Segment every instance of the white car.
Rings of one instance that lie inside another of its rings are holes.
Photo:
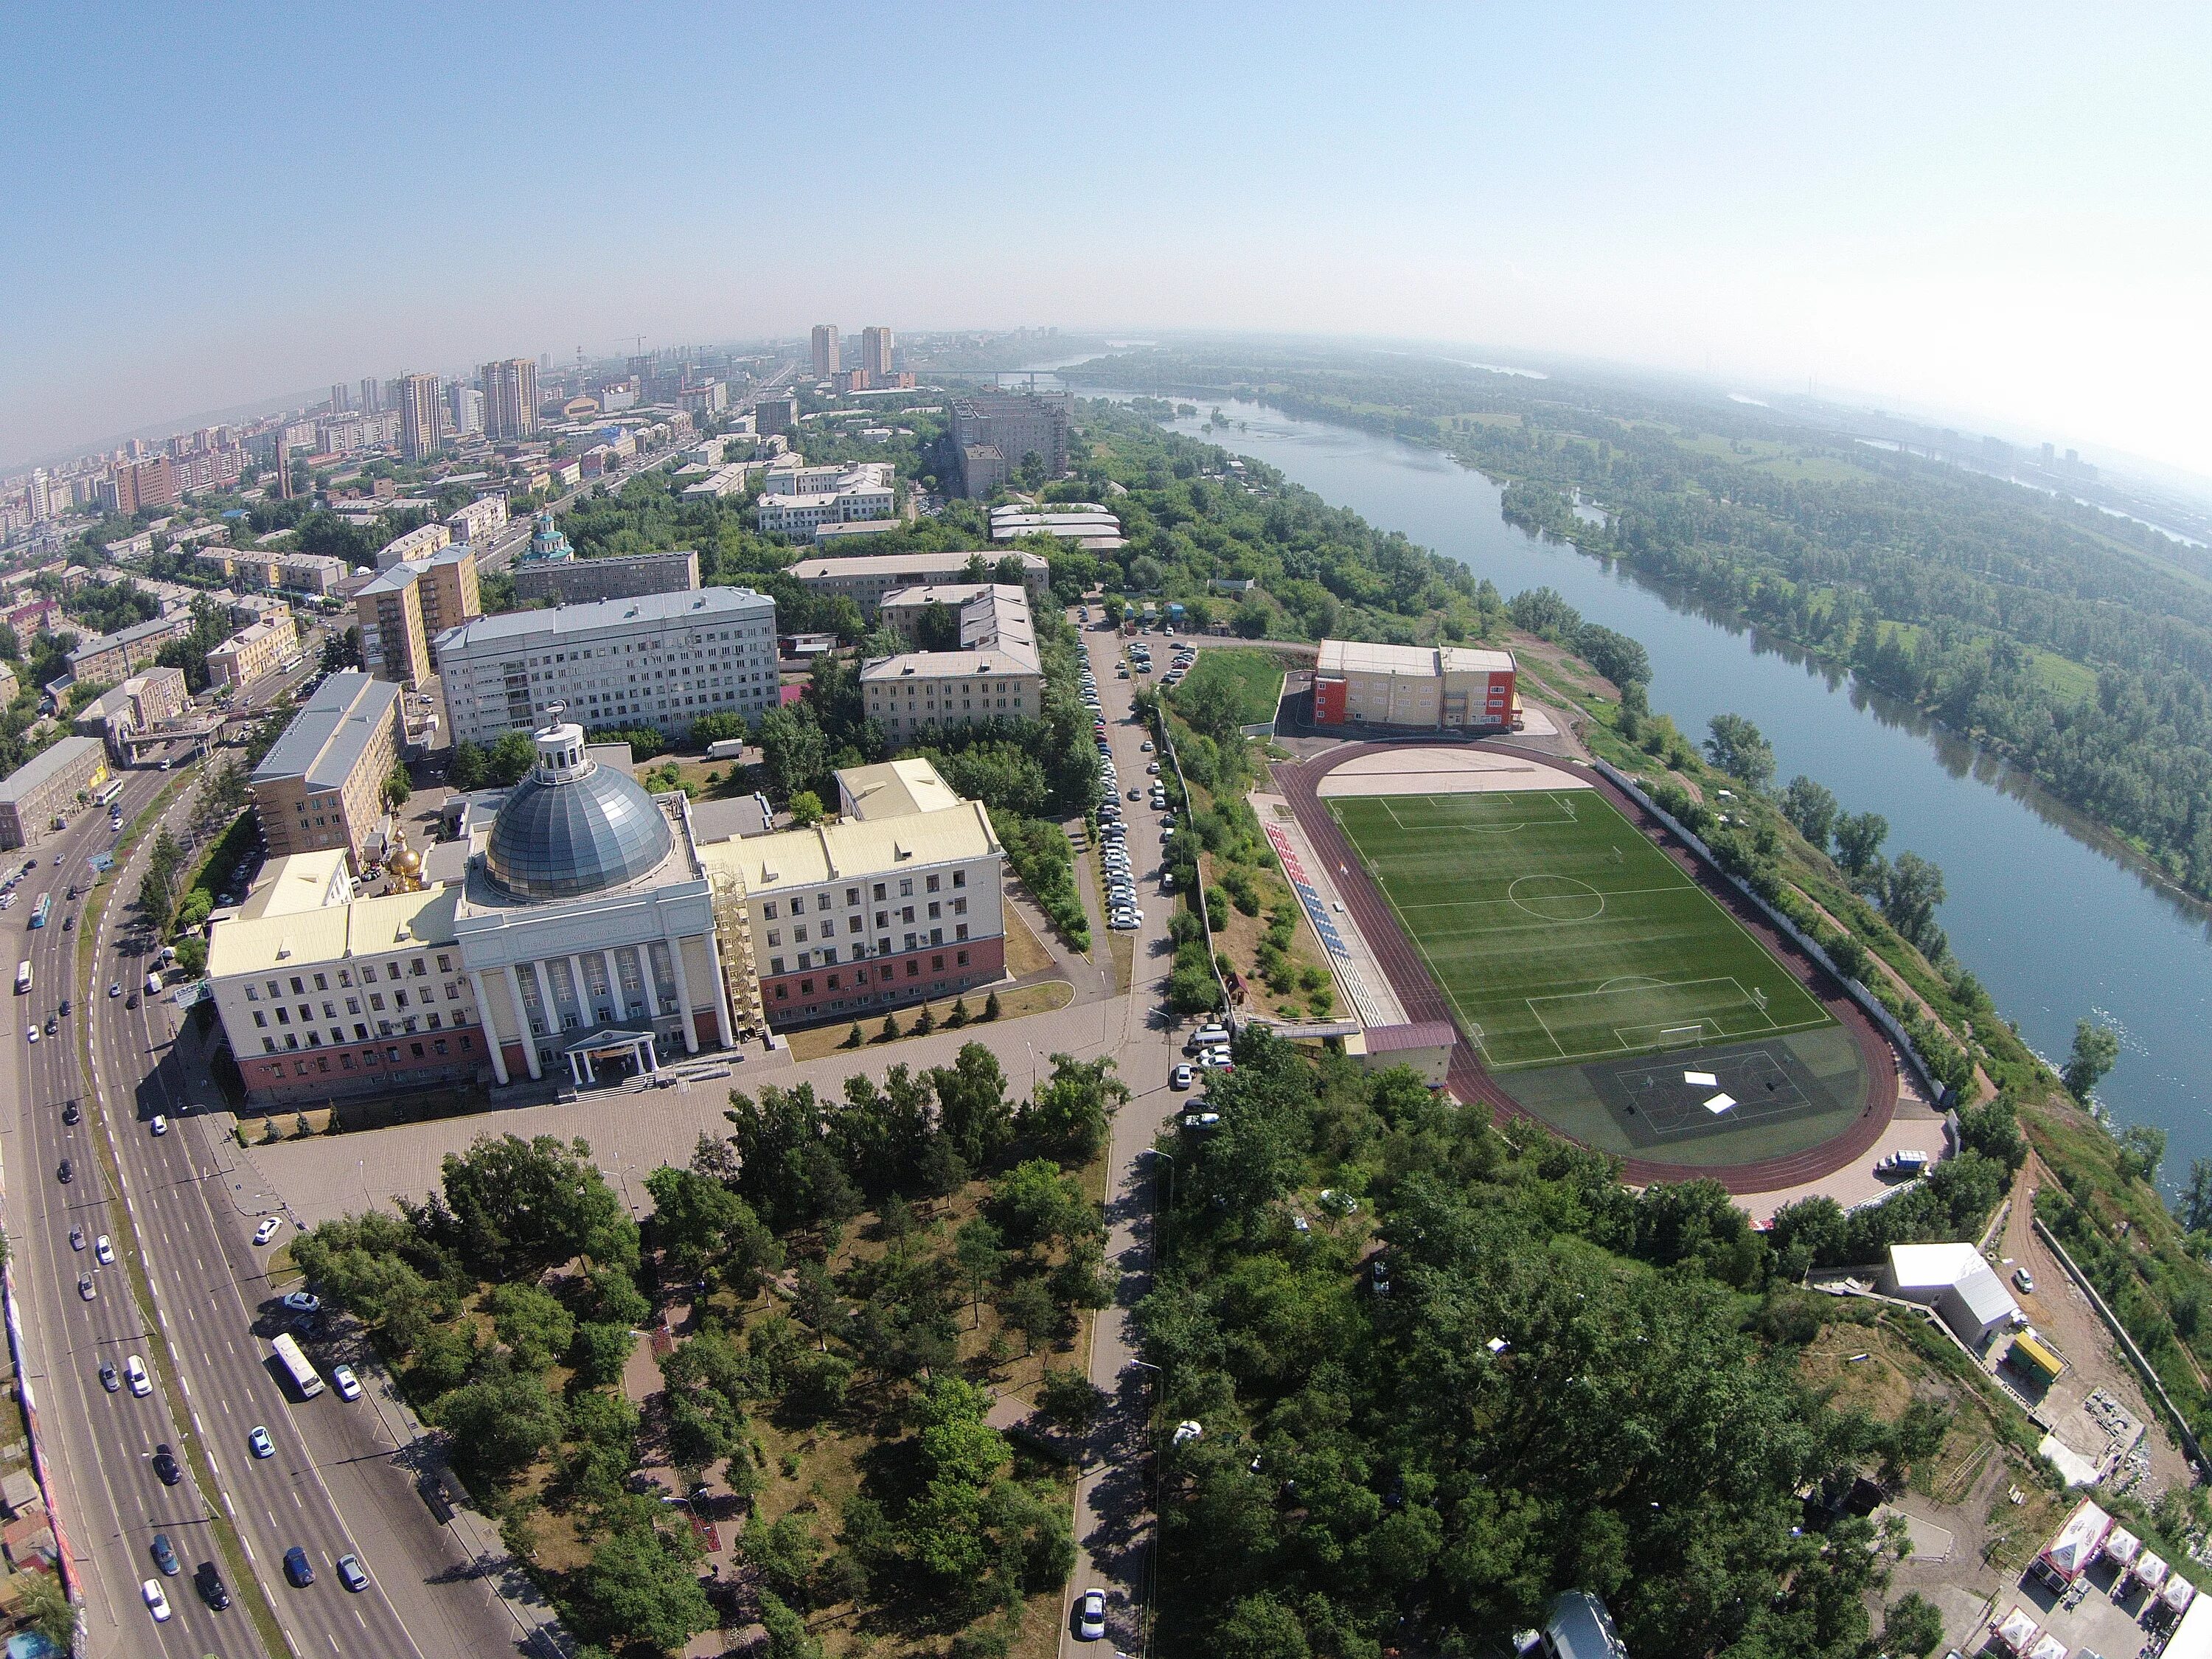
[[[126,1359],[125,1369],[126,1381],[131,1393],[137,1397],[146,1397],[151,1391],[150,1379],[146,1367],[142,1358],[135,1354]]]
[[[1141,924],[1141,916],[1134,913],[1117,912],[1109,920],[1109,927],[1114,931],[1137,931]]]
[[[1200,1026],[1187,1042],[1187,1052],[1194,1052],[1228,1042],[1231,1036],[1225,1027],[1217,1023],[1209,1023]]]
[[[97,1236],[94,1247],[94,1260],[101,1265],[114,1265],[115,1256],[110,1237],[104,1233]]]
[[[262,1221],[253,1235],[253,1243],[257,1246],[266,1245],[280,1228],[281,1223],[279,1218],[270,1217]]]
[[[1083,1592],[1078,1599],[1075,1613],[1075,1634],[1079,1641],[1094,1641],[1102,1639],[1106,1632],[1106,1604],[1103,1590],[1092,1589]],[[149,1595],[158,1590],[158,1585],[149,1580],[148,1588]]]
[[[358,1400],[362,1393],[362,1387],[356,1374],[349,1365],[339,1364],[331,1369],[331,1382],[335,1390],[342,1400],[349,1401]]]
[[[156,1114],[151,1118],[150,1126],[152,1134],[156,1137],[166,1135],[170,1127],[166,1115]]]
[[[156,1623],[167,1623],[172,1616],[172,1609],[159,1578],[148,1578],[142,1586],[142,1592],[145,1603]]]
[[[1193,1085],[1194,1074],[1192,1066],[1188,1064],[1177,1064],[1173,1069],[1170,1079],[1170,1087],[1177,1091],[1188,1091]]]
[[[1203,1069],[1214,1070],[1233,1069],[1233,1061],[1230,1048],[1224,1045],[1210,1048],[1200,1057],[1199,1064]]]
[[[27,1029],[27,1039],[29,1043],[34,1044],[40,1042],[41,1034],[40,1030],[35,1024]]]

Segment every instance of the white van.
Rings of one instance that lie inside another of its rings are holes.
[[[158,997],[162,989],[162,981],[158,973],[149,973],[145,984],[145,994],[150,997]]]

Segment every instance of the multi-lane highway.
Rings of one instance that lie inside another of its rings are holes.
[[[0,931],[33,965],[33,991],[15,1000],[15,1028],[0,1044],[0,1073],[13,1073],[15,1118],[6,1142],[9,1212],[40,1409],[69,1540],[83,1571],[88,1650],[94,1655],[246,1655],[263,1651],[238,1576],[219,1552],[210,1504],[231,1518],[295,1653],[386,1658],[516,1650],[522,1633],[463,1550],[419,1502],[392,1402],[373,1396],[349,1404],[331,1393],[295,1403],[265,1363],[280,1310],[263,1265],[284,1237],[258,1250],[250,1239],[267,1200],[193,1104],[206,1103],[173,1047],[174,1006],[143,995],[153,945],[130,925],[143,853],[118,872],[95,946],[89,998],[73,984],[78,933],[67,925],[94,876],[86,860],[114,842],[104,814],[90,813],[45,847]],[[155,1532],[166,1532],[183,1561],[182,1573],[165,1581],[174,1618],[156,1626],[139,1598]],[[135,1238],[178,1376],[161,1368],[126,1275]],[[149,1457],[159,1442],[185,1452],[177,1425],[188,1424],[205,1457],[173,1489],[155,1480]],[[154,1391],[145,1399],[103,1389],[98,1366],[137,1353],[154,1370]],[[234,1603],[218,1613],[194,1592],[193,1572],[202,1561],[217,1564]],[[307,1551],[317,1581],[303,1589],[286,1583],[280,1563],[295,1545]],[[337,1556],[356,1553],[373,1579],[365,1593],[349,1594],[332,1569]],[[169,780],[131,774],[122,800],[127,820]],[[21,926],[38,891],[54,893],[52,921],[41,931]],[[265,1425],[275,1455],[253,1457],[247,1435]],[[117,1265],[94,1264],[99,1235],[112,1236]],[[30,1045],[24,1033],[55,1016],[57,1034]],[[110,1188],[102,1137],[121,1173],[120,1191]],[[77,1272],[93,1274],[96,1298],[79,1297]],[[171,826],[181,829],[189,808],[180,790]],[[82,1229],[88,1249],[72,1249],[71,1228]],[[169,1119],[168,1133],[151,1133],[156,1113]],[[83,1071],[88,1036],[96,1083]],[[56,1178],[65,1157],[75,1178]]]

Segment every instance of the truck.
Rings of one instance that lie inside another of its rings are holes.
[[[706,751],[706,757],[711,761],[735,760],[740,757],[746,744],[744,738],[730,738],[710,743]]]

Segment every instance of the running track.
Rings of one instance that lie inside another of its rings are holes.
[[[1776,929],[1759,910],[1595,770],[1571,760],[1545,754],[1544,762],[1584,780],[1682,868],[1814,994],[1856,1042],[1869,1083],[1868,1108],[1849,1129],[1820,1146],[1794,1154],[1735,1165],[1695,1167],[1631,1158],[1624,1161],[1623,1177],[1631,1185],[1708,1177],[1739,1195],[1775,1191],[1814,1181],[1863,1158],[1875,1146],[1892,1119],[1899,1097],[1899,1063],[1887,1039],[1827,973]],[[1336,868],[1335,884],[1354,921],[1412,1021],[1443,1020],[1459,1028],[1454,1012],[1316,789],[1334,767],[1366,754],[1392,752],[1401,745],[1362,743],[1344,745],[1304,763],[1274,764],[1272,774],[1316,855]],[[1493,1080],[1462,1031],[1447,1072],[1449,1086],[1461,1101],[1489,1106],[1494,1119],[1519,1118],[1540,1124]]]

